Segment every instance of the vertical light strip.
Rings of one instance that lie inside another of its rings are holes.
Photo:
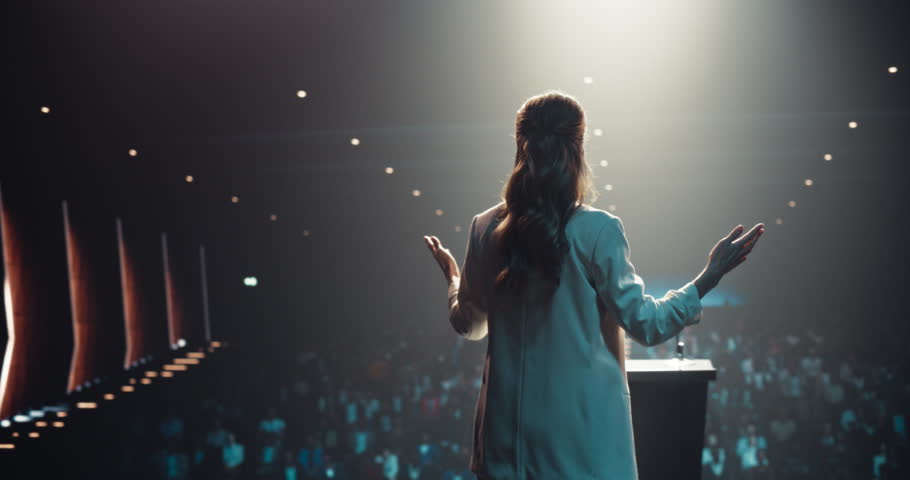
[[[129,368],[130,361],[136,349],[135,343],[130,326],[131,320],[130,315],[129,302],[135,300],[130,297],[130,288],[132,285],[132,279],[127,278],[129,272],[127,266],[127,258],[121,219],[119,217],[115,219],[118,244],[118,253],[120,264],[121,287],[123,304],[124,324],[124,329],[127,347],[123,365],[124,369]]]
[[[207,276],[205,250],[204,245],[200,245],[200,258],[201,278],[202,294],[203,310],[204,332],[204,338],[206,344],[211,340],[211,331],[209,305],[207,282]]]
[[[2,243],[2,259],[4,263],[3,296],[8,339],[3,361],[2,370],[0,373],[0,416],[3,416],[3,407],[6,403],[7,388],[9,379],[10,365],[15,344],[14,312],[12,306],[12,296],[9,278],[9,259],[10,255],[9,248],[8,234],[6,226],[7,221],[2,192],[0,190],[0,243]]]
[[[69,288],[74,345],[71,360],[68,385],[67,389],[68,393],[73,391],[76,384],[76,364],[77,360],[81,355],[82,344],[80,336],[80,330],[78,327],[78,314],[76,296],[76,282],[74,278],[75,273],[73,235],[69,218],[68,203],[64,200],[62,204],[65,244],[67,262],[68,280]]]
[[[175,317],[173,297],[173,288],[169,258],[167,240],[167,234],[163,231],[161,234],[162,256],[164,265],[164,274],[166,301],[168,331],[169,329],[168,341],[172,349],[176,346],[178,337],[175,327]]]

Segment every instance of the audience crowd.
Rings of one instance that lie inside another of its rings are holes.
[[[464,480],[476,478],[469,470],[473,414],[482,375],[482,361],[486,342],[468,342],[453,333],[440,348],[419,332],[403,340],[388,333],[355,349],[337,342],[306,347],[289,358],[279,357],[276,368],[244,367],[244,357],[235,358],[237,379],[211,391],[209,398],[133,418],[120,455],[124,469],[160,479],[427,479]],[[724,322],[719,319],[687,329],[682,336],[687,357],[710,358],[718,371],[718,380],[709,384],[705,444],[701,460],[704,479],[863,478],[887,479],[907,478],[908,441],[905,422],[910,398],[910,382],[902,356],[884,347],[849,349],[849,339],[830,339],[810,329],[758,334],[764,327],[750,322]],[[650,348],[629,341],[630,358],[672,358],[675,341]]]

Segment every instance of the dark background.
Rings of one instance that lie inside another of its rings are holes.
[[[525,98],[554,87],[576,96],[586,109],[589,130],[603,128],[603,136],[587,135],[587,156],[598,177],[599,209],[615,205],[629,236],[634,264],[654,296],[686,283],[704,266],[710,247],[737,224],[765,223],[766,233],[750,258],[705,299],[706,308],[734,300],[757,311],[786,312],[790,324],[805,318],[830,319],[830,327],[863,343],[906,333],[907,202],[910,48],[907,10],[903,2],[716,2],[607,10],[599,17],[570,8],[511,2],[332,2],[170,1],[15,2],[4,5],[5,43],[3,90],[5,124],[0,184],[5,190],[26,191],[52,206],[65,199],[74,207],[147,230],[196,240],[207,247],[214,337],[273,350],[330,337],[346,350],[375,340],[377,333],[420,332],[428,338],[452,339],[445,308],[445,284],[421,237],[436,234],[462,263],[471,216],[495,204],[514,157],[514,114]],[[724,321],[720,309],[704,315],[705,322]],[[259,278],[256,289],[242,286],[247,275]]]

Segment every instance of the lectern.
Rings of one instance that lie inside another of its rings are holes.
[[[640,480],[673,479],[701,479],[701,455],[704,439],[708,382],[716,379],[716,371],[708,359],[674,359],[665,360],[626,360],[625,365],[629,382],[636,456]]]

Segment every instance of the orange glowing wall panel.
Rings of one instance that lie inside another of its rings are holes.
[[[126,228],[121,220],[116,220],[122,296],[127,345],[123,366],[128,367],[138,362],[140,358],[167,350],[168,344],[168,329],[165,305],[166,299],[162,280],[163,272],[160,244],[156,235],[139,230],[133,231]]]
[[[176,241],[165,233],[161,234],[162,256],[164,264],[164,281],[167,298],[167,306],[170,344],[175,346],[181,338],[189,345],[201,345],[204,341],[204,325],[199,252],[198,248],[185,241]]]
[[[89,209],[69,206],[68,202],[63,202],[63,210],[69,280],[69,287],[74,337],[74,346],[68,384],[68,390],[73,391],[80,385],[98,378],[103,378],[122,370],[126,342],[120,284],[116,230],[109,218],[96,218]]]
[[[3,293],[7,335],[7,343],[0,372],[0,418],[5,418],[23,409],[41,406],[65,396],[72,350],[73,333],[70,318],[64,237],[58,201],[53,201],[37,192],[18,189],[13,185],[0,191],[0,238],[4,266]]]

